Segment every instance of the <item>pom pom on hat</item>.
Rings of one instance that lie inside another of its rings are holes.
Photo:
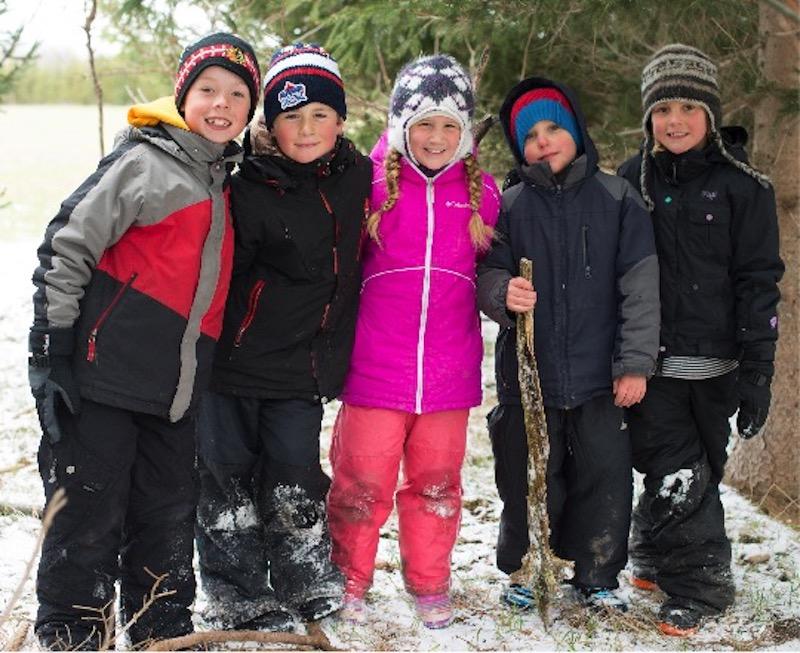
[[[276,116],[285,111],[300,108],[308,103],[318,102],[333,108],[342,119],[346,119],[347,112],[345,92],[339,68],[335,59],[320,45],[297,42],[277,50],[273,55],[264,79],[264,113],[267,126],[271,128]]]
[[[515,137],[520,154],[524,157],[525,140],[528,133],[535,124],[542,120],[549,120],[558,125],[570,133],[579,154],[583,151],[583,139],[572,108],[568,100],[558,89],[551,87],[543,87],[530,90],[522,94],[513,104],[510,115],[510,131]]]
[[[260,86],[260,75],[258,62],[254,52],[249,44],[235,35],[225,32],[218,32],[207,35],[185,48],[180,58],[175,83],[175,106],[180,110],[188,91],[192,84],[205,68],[212,66],[220,66],[242,78],[248,87],[250,95],[250,108],[248,120],[252,119],[258,101]]]
[[[461,129],[461,138],[453,160],[462,159],[473,150],[473,140],[471,130],[475,103],[471,79],[461,65],[450,55],[440,54],[420,58],[405,65],[398,74],[390,100],[388,126],[388,145],[416,164],[408,146],[408,130],[416,122],[425,116],[433,114],[444,114],[457,121]]]

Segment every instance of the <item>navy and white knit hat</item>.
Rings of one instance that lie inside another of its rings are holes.
[[[664,46],[652,56],[642,71],[641,88],[643,115],[642,127],[645,140],[645,152],[651,151],[653,144],[651,114],[654,106],[661,102],[675,101],[692,103],[703,107],[709,119],[709,137],[716,145],[724,157],[733,165],[754,178],[763,185],[769,185],[768,178],[745,163],[732,156],[725,148],[721,134],[722,113],[716,66],[706,54],[696,48],[678,43]],[[649,157],[643,156],[640,178],[643,198],[652,210],[654,206],[645,185]]]
[[[388,126],[388,144],[408,159],[417,164],[408,146],[408,132],[413,123],[430,114],[444,114],[457,121],[461,129],[461,138],[453,160],[462,159],[473,150],[473,139],[471,130],[474,111],[474,98],[472,82],[468,74],[454,58],[448,55],[440,54],[420,58],[405,65],[398,74],[390,99]]]
[[[249,44],[234,34],[223,32],[216,32],[203,37],[185,48],[180,58],[175,84],[175,103],[179,110],[191,85],[204,69],[211,66],[220,66],[242,78],[248,87],[250,94],[250,108],[248,120],[252,119],[258,101],[260,86],[260,75],[258,62],[255,53]]]
[[[277,50],[273,55],[264,79],[264,113],[267,127],[271,128],[274,121],[278,114],[291,109],[296,109],[313,102],[318,102],[333,108],[342,119],[346,119],[347,111],[345,93],[343,83],[337,61],[320,45],[297,42]]]

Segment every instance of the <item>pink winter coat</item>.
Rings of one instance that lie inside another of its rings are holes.
[[[469,235],[468,225],[471,214],[464,162],[458,161],[433,178],[427,178],[403,158],[400,171],[399,197],[395,206],[381,217],[379,229],[382,248],[370,239],[363,248],[363,278],[354,349],[341,400],[354,405],[397,409],[417,414],[467,408],[481,404],[481,376],[482,342],[476,298],[476,252]],[[387,196],[384,165],[387,148],[385,135],[371,152],[374,172],[371,201],[371,210],[379,208]],[[485,223],[494,227],[499,213],[500,197],[493,179],[484,173],[480,213]]]

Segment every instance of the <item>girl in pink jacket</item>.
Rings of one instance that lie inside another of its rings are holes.
[[[328,508],[334,560],[347,578],[343,619],[362,622],[366,617],[364,596],[372,582],[379,531],[391,512],[395,489],[399,520],[399,544],[406,587],[415,598],[418,614],[428,628],[442,628],[453,620],[449,595],[451,555],[460,523],[461,493],[460,473],[464,456],[469,408],[480,404],[482,343],[475,288],[476,258],[488,248],[499,211],[499,195],[493,180],[479,169],[473,150],[471,127],[474,103],[471,79],[451,56],[434,55],[411,62],[400,71],[391,96],[388,129],[372,152],[374,176],[367,241],[363,256],[363,279],[354,350],[330,449],[333,475]],[[405,476],[398,490],[397,478],[401,460]]]

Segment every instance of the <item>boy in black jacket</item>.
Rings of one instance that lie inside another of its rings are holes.
[[[559,557],[575,561],[573,584],[578,601],[592,608],[626,609],[626,603],[616,593],[618,573],[626,563],[632,489],[630,442],[624,424],[623,409],[641,400],[655,363],[658,334],[658,273],[652,229],[645,207],[629,183],[597,170],[597,155],[575,97],[567,87],[545,79],[528,78],[510,91],[499,113],[505,136],[517,161],[520,181],[504,192],[496,242],[479,269],[478,290],[479,308],[501,325],[496,347],[496,370],[499,405],[488,416],[499,494],[504,503],[497,548],[497,565],[512,578],[502,598],[507,603],[528,609],[535,602],[530,589],[519,584],[515,575],[529,546],[527,515],[527,448],[517,375],[515,315],[536,307],[535,345],[550,443],[547,477],[547,505],[551,530],[550,544]],[[517,273],[521,256],[533,260],[536,290]]]
[[[767,179],[748,165],[743,147],[748,134],[740,127],[720,128],[721,110],[715,65],[700,50],[676,43],[659,50],[642,71],[644,151],[623,164],[618,172],[639,188],[652,213],[661,273],[660,363],[644,401],[629,412],[635,468],[645,474],[645,489],[634,512],[631,545],[632,584],[643,589],[659,588],[669,596],[658,614],[664,634],[683,636],[695,633],[703,616],[719,614],[734,601],[734,588],[730,568],[731,553],[718,486],[723,476],[730,429],[728,420],[738,406],[738,431],[746,439],[761,432],[768,414],[777,328],[778,286],[784,268],[778,252],[778,228],[773,191]]]
[[[220,627],[273,630],[292,630],[296,613],[304,620],[320,619],[341,607],[344,580],[330,559],[330,544],[324,502],[330,481],[320,467],[320,429],[324,403],[340,393],[352,348],[360,282],[359,249],[371,184],[371,164],[341,135],[346,114],[345,94],[336,61],[321,47],[297,43],[277,51],[265,76],[264,116],[245,137],[246,158],[231,184],[236,238],[233,278],[210,391],[202,402],[198,436],[201,465],[201,493],[197,531],[201,578],[208,601],[206,617]]]

